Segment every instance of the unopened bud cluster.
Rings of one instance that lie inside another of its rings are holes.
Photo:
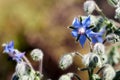
[[[107,0],[110,5],[116,8],[115,13],[115,18],[120,20],[120,0]]]
[[[72,73],[68,73],[63,75],[58,79],[61,80],[72,80],[72,77],[75,75]]]
[[[107,41],[112,43],[119,42],[120,41],[120,37],[117,35],[112,33],[108,35],[107,35],[106,39]]]
[[[17,63],[16,67],[15,72],[13,75],[12,80],[14,80],[15,79],[16,80],[15,78],[17,77],[18,79],[17,80],[40,80],[41,76],[40,73],[37,72],[30,68],[29,65],[26,64],[28,63],[22,62],[18,63]]]
[[[87,53],[89,54],[84,55],[82,59],[83,64],[87,67],[94,67],[98,66],[101,67],[101,62],[100,58],[97,54],[91,53]]]
[[[116,73],[113,67],[109,64],[105,64],[103,67],[105,68],[102,70],[102,80],[113,80],[114,76],[115,78]]]
[[[38,61],[42,60],[43,58],[43,52],[39,49],[36,49],[32,50],[32,52],[30,54],[33,60]]]
[[[63,55],[60,60],[59,63],[59,67],[64,70],[65,69],[66,69],[70,66],[71,66],[73,62],[73,58],[75,55],[75,53],[70,53]]]
[[[90,0],[89,0],[85,2],[84,5],[84,11],[88,14],[90,14],[95,10],[96,6],[94,1]]]

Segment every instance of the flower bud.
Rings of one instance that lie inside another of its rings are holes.
[[[58,79],[61,80],[73,80],[71,78],[75,75],[72,73],[68,73],[63,75]]]
[[[32,50],[32,52],[30,54],[33,60],[38,61],[42,60],[43,58],[43,54],[42,50],[38,49],[36,49]]]
[[[120,61],[120,53],[118,52],[116,46],[114,52],[113,56],[113,60],[115,64],[118,64]]]
[[[120,37],[117,35],[112,33],[108,35],[107,34],[106,40],[109,42],[114,43],[120,41]]]
[[[120,0],[107,0],[109,5],[110,5],[114,7],[116,7],[119,1]]]
[[[21,75],[19,76],[19,80],[40,80],[41,79],[40,74],[38,71],[36,73],[34,70],[30,70],[32,71],[28,74]]]
[[[100,79],[99,75],[95,74],[92,75],[93,79],[94,80],[100,80]]]
[[[64,70],[65,69],[67,69],[71,64],[72,66],[73,60],[73,56],[74,58],[75,53],[70,53],[72,54],[66,54],[63,56],[61,58],[59,62],[59,67]]]
[[[35,78],[43,79],[41,78],[43,78],[43,74],[42,74],[38,71],[36,71],[35,74],[36,77]]]
[[[15,71],[16,71],[16,74],[21,76],[22,75],[30,74],[29,73],[30,67],[24,62],[19,62],[21,63],[17,63]]]
[[[94,45],[93,52],[99,55],[105,54],[105,48],[103,44],[101,43],[97,43]]]
[[[89,54],[84,55],[82,59],[82,61],[86,67],[97,67],[95,66],[101,67],[102,65],[100,57],[96,54],[92,53],[87,53]]]
[[[35,80],[31,78],[32,77],[28,75],[24,75],[20,77],[19,80]]]
[[[105,68],[102,70],[102,80],[113,80],[114,76],[115,78],[116,73],[113,67],[109,64],[105,64],[103,67]]]
[[[84,11],[88,13],[86,14],[91,14],[95,9],[95,2],[91,0],[89,0],[85,2],[84,5]]]
[[[71,78],[67,75],[63,75],[58,79],[61,80],[71,80]]]
[[[104,55],[100,55],[102,65],[103,65],[108,62],[108,58],[106,54],[102,54]]]
[[[112,47],[112,48],[108,54],[109,59],[108,62],[114,65],[119,63],[120,61],[120,53],[118,52],[118,48],[116,47]]]
[[[115,17],[116,19],[120,19],[120,7],[118,7],[115,11]]]

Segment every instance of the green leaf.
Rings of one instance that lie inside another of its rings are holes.
[[[112,28],[113,24],[111,23],[109,23],[106,27],[106,35],[107,35],[114,32],[114,30]]]
[[[119,36],[120,36],[120,28],[119,28],[113,32],[115,33],[115,34]]]

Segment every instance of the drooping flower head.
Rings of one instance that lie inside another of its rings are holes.
[[[16,49],[14,49],[14,42],[12,41],[8,42],[10,43],[4,44],[3,45],[4,49],[3,52],[8,54],[11,58],[17,62],[20,62],[22,59],[25,53],[22,53]]]
[[[86,18],[85,19],[80,21],[78,18],[74,18],[72,25],[72,27],[69,27],[73,29],[72,33],[73,37],[76,37],[76,41],[80,40],[79,41],[80,43],[82,47],[83,47],[86,40],[86,38],[90,31],[91,31],[89,27],[90,27],[90,22],[91,24],[90,17],[90,16]]]

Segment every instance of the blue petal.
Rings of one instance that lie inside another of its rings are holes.
[[[8,47],[13,49],[14,47],[14,42],[12,40],[10,43],[9,41]]]
[[[91,16],[88,17],[82,21],[82,25],[85,27],[89,27],[91,22],[90,17]]]
[[[86,36],[85,35],[81,35],[79,39],[79,41],[82,47],[84,47],[85,42],[86,40]]]
[[[14,42],[12,41],[10,42],[9,43],[5,45],[4,50],[5,53],[12,53],[12,52],[14,49]]]
[[[93,42],[94,44],[98,42],[102,43],[103,41],[102,36],[100,32],[98,33],[92,32],[89,34],[89,38],[90,36],[92,40],[92,44]]]
[[[98,34],[102,36],[105,32],[105,28],[103,28],[99,31],[101,32],[97,32],[100,33]]]
[[[25,54],[26,53],[16,53],[13,58],[13,60],[17,60],[15,61],[20,62],[23,57]]]
[[[98,42],[97,38],[93,37],[92,38],[92,43],[94,43],[94,44]]]
[[[22,58],[25,54],[26,53],[17,53],[15,56],[18,58]]]
[[[78,18],[75,17],[72,23],[72,27],[73,25],[76,29],[77,28],[81,27],[81,24]]]
[[[90,30],[87,30],[86,33],[88,36],[89,37],[94,37],[92,36],[96,35],[96,33]]]
[[[92,43],[94,43],[94,44],[98,42],[100,43],[104,42],[103,41],[102,37],[93,37],[92,39]]]
[[[88,35],[92,32],[89,28],[89,30],[86,30],[86,34]]]
[[[9,49],[5,46],[4,51],[5,53],[9,53]]]
[[[97,37],[98,42],[103,43],[103,41],[102,37]]]
[[[79,36],[78,35],[78,32],[75,30],[72,31],[72,36],[75,37]]]

